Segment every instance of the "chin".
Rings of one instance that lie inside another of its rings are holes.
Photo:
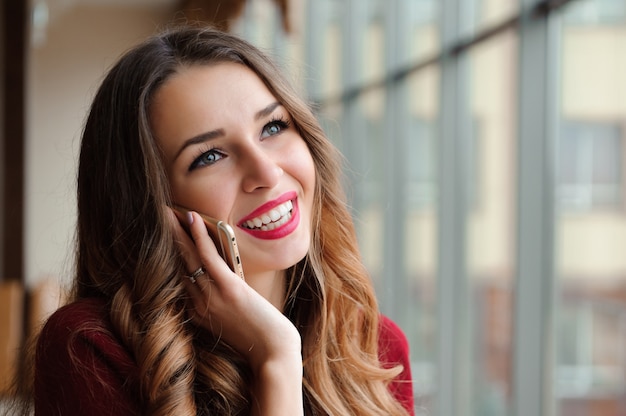
[[[289,247],[288,253],[282,250],[282,253],[275,253],[267,251],[262,253],[252,254],[253,258],[257,260],[253,262],[246,260],[252,257],[245,256],[242,252],[242,261],[244,272],[244,274],[253,274],[274,271],[283,271],[295,265],[305,258],[308,253],[309,247],[309,243],[300,247]]]

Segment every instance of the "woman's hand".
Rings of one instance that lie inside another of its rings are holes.
[[[191,237],[184,230],[172,211],[172,225],[190,275],[200,267],[204,267],[205,273],[196,278],[195,283],[186,278],[184,283],[194,304],[194,318],[197,323],[221,338],[240,353],[247,359],[256,378],[254,389],[257,401],[255,412],[277,415],[282,414],[296,415],[302,413],[302,364],[300,335],[295,327],[284,315],[229,268],[225,261],[221,258],[199,215],[191,211],[183,221],[187,221]]]

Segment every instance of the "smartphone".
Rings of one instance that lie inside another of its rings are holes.
[[[198,213],[202,218],[209,234],[213,240],[221,255],[233,272],[234,272],[240,277],[245,280],[237,243],[232,226],[225,222],[208,216],[201,213]],[[175,206],[173,209],[185,217],[189,210],[180,206]]]

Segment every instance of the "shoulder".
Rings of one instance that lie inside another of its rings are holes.
[[[123,367],[133,364],[130,356],[115,334],[109,317],[108,310],[104,301],[94,298],[89,298],[76,301],[60,308],[51,315],[42,329],[37,346],[37,360],[43,357],[56,355],[77,361],[84,359],[93,355],[100,359],[113,362]]]
[[[408,360],[409,348],[408,339],[400,327],[393,321],[385,315],[381,315],[379,322],[379,349],[382,361],[385,362],[384,357],[390,359],[389,364],[393,364],[398,362],[406,357]]]
[[[381,334],[393,339],[400,340],[406,342],[406,337],[403,331],[395,322],[385,315],[380,315],[379,323]]]
[[[379,359],[383,367],[390,368],[400,366],[401,371],[389,385],[389,389],[398,401],[403,405],[410,415],[414,415],[414,402],[411,372],[409,354],[409,344],[406,336],[400,327],[388,317],[381,315],[379,321]]]
[[[38,344],[38,353],[51,348],[57,348],[64,349],[70,346],[73,351],[79,350],[89,345],[99,349],[103,348],[107,350],[122,347],[114,335],[108,312],[104,301],[94,298],[88,298],[73,302],[60,308],[51,315],[45,324],[41,332]]]
[[[40,334],[38,342],[38,354],[44,353],[51,348],[60,348],[75,342],[80,332],[82,337],[91,332],[88,328],[100,328],[108,326],[107,314],[105,312],[104,302],[97,299],[85,299],[73,302],[58,309],[48,318]]]
[[[105,410],[119,409],[122,414],[134,414],[135,403],[131,398],[136,392],[136,366],[131,355],[115,335],[110,321],[106,304],[99,299],[83,299],[62,307],[52,314],[41,331],[36,348],[35,367],[35,406],[38,414],[47,415],[50,409],[63,409],[65,414],[106,414]]]
[[[70,332],[84,326],[87,323],[106,325],[108,320],[104,301],[96,298],[89,298],[76,301],[61,307],[54,312],[48,319],[44,327],[43,332],[53,334],[57,331],[66,332]]]

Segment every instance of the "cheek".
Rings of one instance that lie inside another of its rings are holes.
[[[293,174],[301,184],[304,190],[309,192],[309,197],[312,198],[312,192],[315,188],[316,176],[316,170],[314,161],[308,148],[303,140],[287,159],[290,164],[290,168]]]
[[[186,204],[191,205],[190,203],[194,201],[203,195],[203,193],[199,192],[199,186],[195,182],[185,178],[176,177],[170,180],[171,192],[173,200],[177,203],[182,205]]]
[[[310,226],[312,221],[314,200],[316,185],[316,170],[314,162],[307,148],[306,148],[305,152],[298,158],[291,159],[294,177],[299,183],[302,188],[303,198],[300,202],[301,213],[305,215],[304,220]]]
[[[188,208],[202,212],[204,214],[215,217],[224,218],[228,211],[228,207],[233,205],[231,204],[232,195],[227,185],[227,181],[222,181],[221,184],[213,180],[203,180],[197,179],[191,180],[187,179],[183,181],[170,181],[173,202]]]

